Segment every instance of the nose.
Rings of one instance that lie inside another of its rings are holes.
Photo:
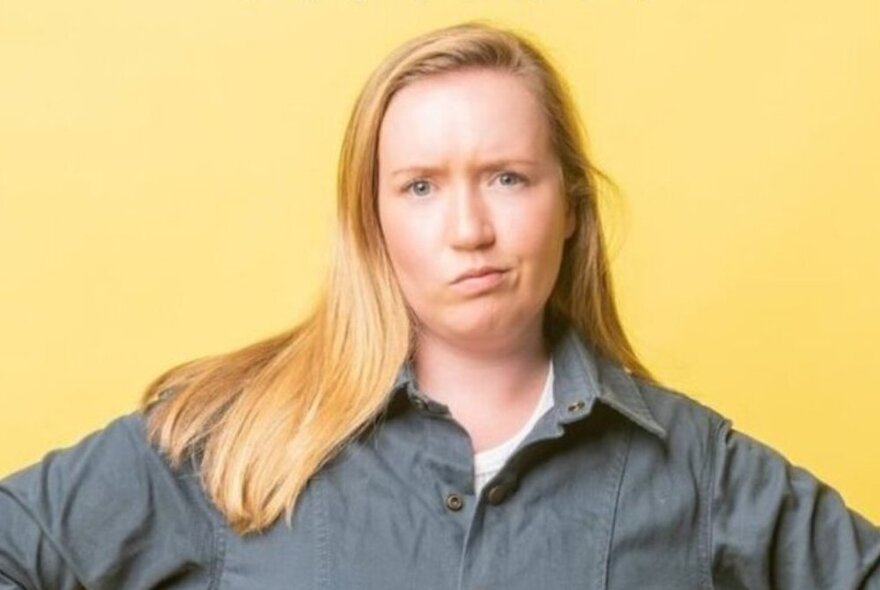
[[[495,239],[494,229],[491,217],[491,212],[485,202],[481,191],[467,184],[464,184],[455,190],[448,202],[449,208],[447,215],[449,242],[452,247],[459,249],[477,249],[491,245]]]

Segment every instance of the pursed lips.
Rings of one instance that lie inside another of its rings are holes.
[[[453,284],[460,282],[466,279],[478,277],[493,273],[507,272],[506,269],[500,267],[484,266],[468,270],[457,277],[453,282]]]

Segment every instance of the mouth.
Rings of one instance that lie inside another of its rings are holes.
[[[507,270],[499,267],[485,266],[466,271],[457,277],[453,282],[453,284],[457,284],[467,280],[476,279],[490,275],[503,273]]]
[[[451,284],[454,289],[463,294],[470,295],[477,294],[493,290],[501,285],[508,274],[508,270],[504,269],[482,269],[478,272],[466,273]]]

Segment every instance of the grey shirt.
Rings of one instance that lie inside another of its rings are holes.
[[[290,528],[282,517],[267,533],[240,538],[229,528],[200,486],[193,461],[176,473],[145,439],[143,415],[138,412],[120,417],[70,448],[49,452],[43,460],[0,481],[0,589],[208,589],[377,590],[426,588],[431,590],[704,589],[880,589],[880,529],[847,507],[838,493],[767,446],[733,429],[729,420],[682,393],[645,383],[599,356],[569,329],[553,351],[554,407],[545,413],[478,497],[473,494],[473,449],[467,433],[444,406],[417,389],[411,363],[404,364],[388,397],[387,413],[313,477],[299,502]]]

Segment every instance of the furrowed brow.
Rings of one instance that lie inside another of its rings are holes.
[[[530,159],[520,158],[505,158],[485,163],[479,166],[479,170],[495,170],[504,168],[513,165],[537,166],[539,162]],[[392,178],[401,175],[420,175],[428,176],[435,175],[441,172],[441,169],[429,166],[420,166],[416,165],[395,170],[391,174]]]
[[[440,169],[426,166],[412,166],[403,168],[393,171],[390,176],[395,177],[405,175],[414,175],[423,176],[421,175],[429,176],[434,175],[440,172]]]

